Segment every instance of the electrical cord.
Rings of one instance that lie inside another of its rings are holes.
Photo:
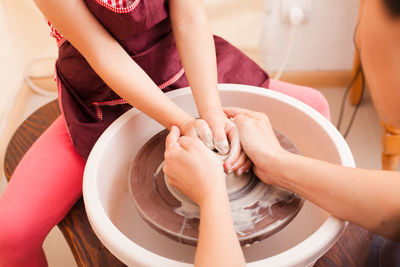
[[[345,102],[347,98],[349,92],[351,88],[354,84],[358,77],[361,71],[361,67],[358,67],[358,68],[353,78],[350,82],[346,89],[342,98],[341,106],[340,111],[340,112],[336,128],[339,130],[340,129],[343,117],[344,111]]]
[[[274,77],[275,80],[279,80],[284,71],[289,60],[290,55],[293,48],[295,30],[301,23],[304,19],[304,13],[302,9],[297,5],[295,5],[291,7],[289,14],[290,29],[289,32],[289,38],[285,55],[284,56],[280,66],[275,76]]]
[[[291,24],[289,35],[289,39],[287,47],[286,52],[279,68],[278,71],[274,77],[275,80],[279,80],[284,71],[289,60],[290,55],[293,48],[293,44],[294,34],[296,26],[292,25]]]
[[[338,121],[336,128],[340,131],[345,109],[345,103],[350,90],[360,75],[361,75],[362,79],[362,81],[361,94],[360,99],[355,107],[349,123],[343,135],[344,138],[348,138],[347,137],[353,125],[355,118],[360,106],[364,96],[365,86],[365,80],[361,65],[359,66],[356,73],[346,89],[342,99]]]
[[[339,117],[338,122],[336,127],[340,132],[340,129],[344,113],[345,106],[345,102],[351,88],[354,84],[360,75],[362,75],[362,80],[361,95],[359,100],[356,106],[355,107],[349,123],[348,126],[343,135],[344,138],[348,138],[347,137],[351,129],[355,119],[357,113],[362,101],[364,96],[365,86],[365,76],[363,72],[361,64],[358,67],[356,72],[353,78],[346,89],[344,94],[342,100]],[[353,36],[353,41],[355,49],[357,54],[360,55],[360,50],[357,44],[356,38],[356,34],[359,27],[361,17],[363,16],[363,10],[360,10],[360,16],[357,22]]]
[[[363,99],[365,88],[365,79],[363,73],[361,72],[362,77],[362,81],[361,94],[360,99],[355,108],[350,121],[348,127],[345,132],[343,136],[345,137],[343,138],[347,138],[347,137],[351,129],[355,118],[360,106]]]

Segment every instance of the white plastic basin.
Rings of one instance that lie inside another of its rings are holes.
[[[128,187],[128,178],[130,165],[138,151],[148,139],[164,128],[135,108],[120,117],[108,128],[97,142],[88,159],[84,175],[83,194],[88,218],[96,234],[103,243],[116,257],[129,266],[190,266],[193,261],[195,251],[194,247],[178,243],[163,236],[151,228],[141,219],[130,197]],[[220,84],[220,90],[223,106],[237,106],[264,112],[268,115],[274,128],[284,133],[297,145],[304,155],[354,168],[354,162],[350,149],[340,134],[330,122],[313,109],[295,99],[273,91],[251,86],[231,84]],[[301,211],[289,225],[272,237],[243,249],[248,266],[312,266],[336,241],[345,228],[346,223],[330,215],[326,211],[307,201]],[[169,97],[181,107],[194,116],[198,116],[192,96],[188,87],[168,93]]]

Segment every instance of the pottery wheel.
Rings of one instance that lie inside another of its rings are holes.
[[[198,236],[199,220],[199,210],[198,206],[176,189],[168,184],[162,169],[164,159],[165,141],[168,131],[163,130],[150,139],[139,151],[131,167],[129,185],[134,202],[140,214],[149,225],[162,234],[177,241],[187,244],[196,245]],[[231,211],[236,231],[241,245],[250,244],[256,241],[260,241],[284,228],[299,212],[303,203],[303,199],[293,193],[289,192],[278,187],[268,185],[259,180],[251,170],[249,173],[239,176],[232,174],[227,175],[226,182],[229,196]],[[282,147],[293,153],[300,153],[296,146],[285,136],[277,131],[274,131]]]

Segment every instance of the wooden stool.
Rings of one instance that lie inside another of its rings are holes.
[[[389,120],[386,123],[382,122],[383,133],[382,136],[382,147],[381,162],[383,170],[396,170],[399,163],[400,157],[400,125],[393,125],[394,122]],[[350,89],[349,96],[349,100],[352,105],[357,105],[361,100],[362,93],[363,87],[363,75],[362,71],[358,76],[358,70],[361,65],[360,58],[357,52],[355,54],[352,77],[356,79],[353,85]],[[360,19],[361,13],[365,0],[360,0],[360,6],[358,15],[358,19]],[[383,107],[378,107],[378,110],[385,109],[384,105]],[[380,90],[375,88],[370,88],[370,90]],[[386,116],[378,114],[381,118]]]
[[[395,170],[398,166],[400,158],[400,126],[389,125],[391,122],[386,123],[381,121],[383,131],[382,136],[382,147],[381,162],[383,170]],[[349,96],[349,100],[352,105],[357,105],[361,101],[361,97],[363,88],[363,73],[358,73],[357,70],[360,66],[360,61],[358,55],[356,54],[353,72],[353,79],[356,78],[355,82],[351,88]],[[370,90],[374,90],[374,88],[370,88]],[[382,115],[378,114],[380,117]]]
[[[82,197],[80,198],[67,215],[58,225],[66,240],[73,254],[78,266],[126,266],[111,254],[102,244],[93,231],[87,218]],[[8,145],[5,155],[4,168],[6,179],[10,180],[17,165],[26,152],[34,142],[51,124],[60,114],[57,99],[45,105],[37,110],[26,119],[15,132]]]
[[[381,161],[383,170],[396,170],[399,163],[400,157],[400,130],[399,126],[391,126],[386,123],[382,122],[381,123],[383,129],[382,138],[382,150]],[[362,93],[363,87],[363,73],[358,73],[358,68],[360,68],[360,62],[358,54],[356,52],[353,71],[353,79],[356,79],[353,85],[350,89],[349,100],[352,105],[358,105],[361,100]],[[370,90],[374,90],[371,87]]]
[[[383,130],[382,139],[383,152],[382,153],[382,169],[387,170],[396,170],[399,163],[400,155],[400,128],[396,128],[388,126],[384,123],[382,123]]]
[[[73,254],[78,266],[103,266],[107,267],[120,266],[125,266],[107,250],[97,237],[93,231],[87,217],[82,197],[74,206],[67,215],[58,225],[66,240]],[[15,132],[8,145],[5,156],[4,167],[6,177],[9,181],[18,163],[29,148],[33,143],[51,124],[60,114],[57,101],[56,100],[45,105],[37,110],[26,119]],[[366,266],[369,246],[371,240],[372,234],[364,229],[350,223],[346,230],[336,244],[321,258],[317,262],[314,266],[320,267],[349,266]]]

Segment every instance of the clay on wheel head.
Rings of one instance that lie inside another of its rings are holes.
[[[169,130],[163,130],[150,139],[141,149],[133,162],[130,173],[130,188],[132,197],[139,212],[143,218],[149,225],[162,234],[177,241],[187,244],[193,245],[197,244],[199,222],[199,211],[198,206],[173,187],[167,184],[162,168],[162,164],[164,160],[165,139]],[[264,184],[251,171],[246,175],[238,177],[233,174],[227,175],[227,185],[232,215],[236,231],[241,245],[250,244],[256,241],[260,241],[277,232],[287,225],[299,212],[303,203],[303,199],[292,193],[277,187]],[[300,153],[296,146],[284,135],[276,131],[274,131],[282,147],[293,153]]]

